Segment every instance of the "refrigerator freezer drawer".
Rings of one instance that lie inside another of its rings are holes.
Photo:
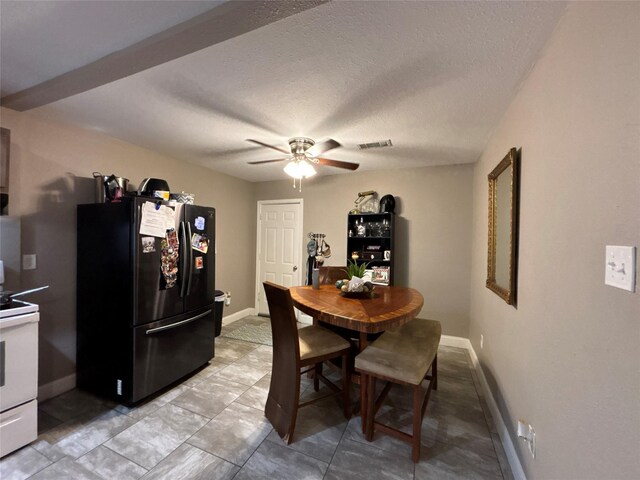
[[[0,458],[33,441],[37,438],[37,400],[33,400],[25,404],[13,408],[4,412],[0,413]]]
[[[213,304],[209,307],[161,321],[139,326],[134,328],[134,342],[133,383],[129,403],[134,403],[182,378],[208,362],[214,355],[214,340],[215,326]]]

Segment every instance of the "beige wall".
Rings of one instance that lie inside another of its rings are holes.
[[[10,213],[21,217],[22,253],[37,253],[37,270],[22,272],[21,287],[26,288],[48,284],[51,289],[29,298],[41,306],[39,380],[40,385],[64,378],[75,373],[75,238],[76,204],[94,202],[92,171],[128,177],[135,187],[145,176],[167,179],[173,191],[184,191],[196,194],[196,203],[215,207],[217,214],[217,244],[216,287],[232,291],[233,304],[225,309],[225,315],[253,306],[252,286],[254,281],[254,254],[255,208],[252,199],[253,184],[169,158],[94,132],[41,120],[36,115],[1,109],[1,125],[11,130],[11,182]]]
[[[640,3],[572,3],[542,55],[493,136],[475,170],[473,208],[470,339],[492,388],[528,479],[613,479],[640,478],[640,292],[631,293],[604,285],[605,244],[640,246]],[[509,307],[486,287],[487,175],[513,145],[522,149],[518,308]],[[513,434],[518,419],[526,419],[537,431],[537,457],[535,461]],[[484,334],[484,349],[480,349],[479,335]]]
[[[257,185],[255,200],[304,198],[304,245],[307,232],[326,233],[326,242],[331,245],[332,257],[326,261],[327,265],[346,265],[347,215],[360,191],[375,190],[379,196],[390,193],[396,197],[396,284],[417,288],[426,300],[420,316],[441,320],[445,335],[468,337],[469,286],[472,179],[473,165],[418,168],[376,172],[352,173],[311,178],[303,183],[302,193],[293,189],[290,181],[264,182]]]

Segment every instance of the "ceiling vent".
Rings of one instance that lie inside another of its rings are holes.
[[[388,140],[370,143],[358,144],[359,149],[362,150],[366,149],[377,148],[388,147],[393,146],[392,142],[389,138]]]

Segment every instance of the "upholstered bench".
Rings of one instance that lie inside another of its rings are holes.
[[[441,335],[441,326],[439,321],[423,319],[414,319],[406,324],[387,331],[360,353],[355,360],[355,368],[361,375],[361,401],[362,429],[368,441],[372,441],[375,430],[382,431],[412,444],[412,460],[418,463],[420,456],[420,435],[422,421],[432,388],[437,390],[437,352]],[[375,416],[393,384],[408,386],[413,389],[413,427],[411,435],[376,421]],[[376,378],[387,382],[379,397],[375,400],[376,386]],[[431,380],[427,389],[424,393],[421,385],[423,379]],[[430,369],[432,374],[428,375]]]

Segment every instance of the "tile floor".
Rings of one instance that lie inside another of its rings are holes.
[[[439,389],[432,393],[422,429],[422,457],[418,465],[410,461],[410,445],[378,433],[371,444],[362,437],[359,416],[345,420],[336,399],[330,398],[300,410],[293,444],[286,446],[262,414],[270,380],[271,347],[218,336],[216,340],[216,357],[209,365],[180,384],[131,409],[77,390],[73,390],[41,404],[39,411],[39,437],[35,442],[0,460],[1,480],[113,479],[203,479],[427,479],[512,479],[511,473],[467,352],[459,348],[441,347],[438,354]],[[382,413],[390,423],[410,428],[410,397],[393,388]],[[305,379],[303,396],[316,395],[311,384]],[[241,320],[222,328],[238,328]]]

